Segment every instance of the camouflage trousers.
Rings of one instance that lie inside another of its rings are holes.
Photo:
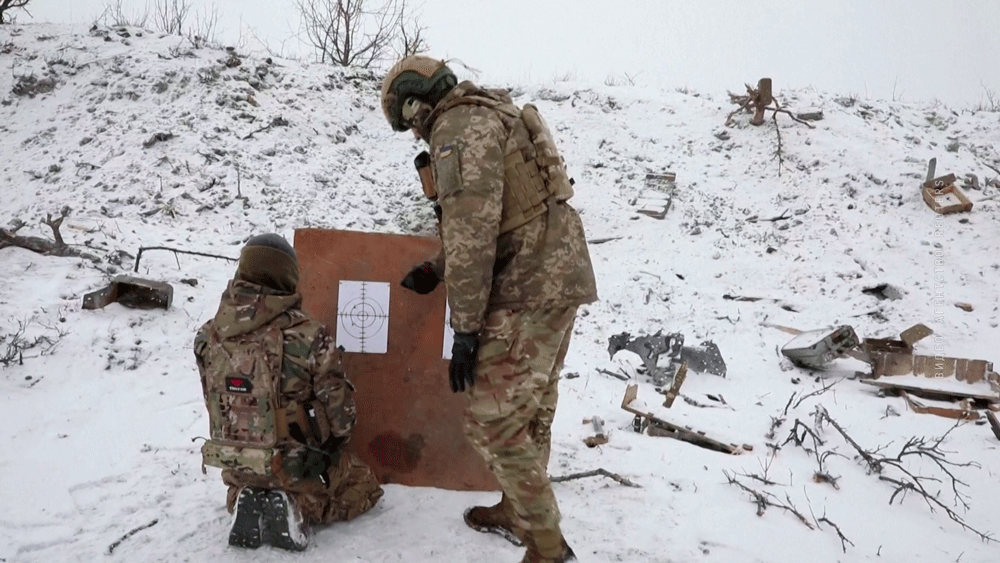
[[[513,523],[524,530],[561,535],[559,528],[560,514],[547,472],[551,446],[551,428],[558,400],[558,380],[569,345],[577,307],[547,310],[497,311],[487,314],[476,369],[476,382],[469,392],[470,401],[465,418],[465,431],[472,445],[486,460],[511,504]]]
[[[372,470],[351,452],[341,451],[338,462],[327,469],[328,485],[317,478],[284,483],[276,478],[269,478],[248,473],[225,469],[222,473],[223,482],[229,486],[227,497],[227,510],[233,514],[240,489],[249,486],[283,490],[291,496],[302,511],[305,521],[312,525],[351,520],[371,509],[384,494]]]

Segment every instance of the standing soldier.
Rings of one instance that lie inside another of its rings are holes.
[[[353,519],[373,507],[384,493],[371,470],[345,448],[355,422],[354,389],[342,370],[340,353],[327,329],[301,312],[301,296],[297,291],[299,273],[295,250],[277,233],[254,236],[243,247],[235,276],[223,294],[216,316],[203,325],[195,338],[194,349],[210,423],[211,437],[202,447],[203,464],[223,468],[222,479],[228,486],[227,509],[235,513],[228,544],[255,549],[264,543],[287,550],[302,550],[307,547],[309,526]]]
[[[382,85],[382,108],[394,131],[411,130],[429,144],[434,186],[424,190],[441,208],[442,259],[415,266],[402,284],[421,293],[431,292],[441,278],[445,281],[455,334],[449,376],[452,391],[468,391],[469,401],[465,419],[466,436],[492,469],[504,492],[497,506],[470,508],[464,516],[468,526],[481,531],[506,532],[528,548],[521,563],[557,563],[576,559],[560,532],[560,515],[547,472],[560,372],[566,355],[578,306],[597,300],[596,284],[579,214],[566,202],[574,192],[550,132],[532,104],[519,109],[505,92],[481,89],[470,82],[459,83],[446,63],[423,56],[409,56],[392,66]]]

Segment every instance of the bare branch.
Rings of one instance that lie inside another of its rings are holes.
[[[404,42],[412,48],[427,47],[422,38],[424,28],[420,27],[408,10],[406,0],[295,0],[300,16],[300,26],[307,42],[313,46],[319,62],[367,68],[385,60],[392,50],[392,45],[400,39],[401,30],[407,30]]]
[[[623,485],[628,487],[641,488],[641,486],[632,481],[617,474],[608,471],[602,468],[597,468],[599,469],[583,472],[575,473],[568,475],[550,478],[550,482],[563,482],[571,480],[597,476],[604,476],[610,478]]]
[[[924,482],[941,482],[941,478],[914,474],[903,463],[904,458],[913,456],[933,462],[949,479],[956,504],[961,504],[966,511],[969,507],[966,495],[959,490],[959,486],[968,487],[966,483],[957,478],[949,468],[956,467],[981,467],[977,462],[959,463],[946,459],[947,452],[940,448],[948,435],[964,421],[959,420],[945,433],[938,438],[929,440],[924,437],[911,437],[894,457],[886,457],[864,449],[846,433],[821,405],[817,410],[817,419],[830,423],[858,453],[865,462],[869,473],[878,473],[880,480],[893,484],[896,488],[890,498],[890,505],[900,495],[901,503],[907,492],[914,492],[922,497],[930,510],[934,512],[936,507],[945,511],[949,518],[965,529],[979,535],[983,541],[997,542],[991,533],[985,533],[968,525],[961,516],[926,489]],[[890,467],[904,476],[900,478],[889,477],[883,473]]]
[[[729,484],[737,486],[749,494],[752,500],[757,506],[757,515],[762,517],[767,507],[771,506],[784,509],[794,515],[805,525],[811,530],[815,529],[814,527],[794,505],[786,493],[786,503],[782,503],[776,496],[767,491],[761,492],[748,487],[724,470],[723,472],[727,479]]]
[[[17,8],[27,11],[26,7],[30,0],[0,0],[0,24],[9,21],[7,11]]]
[[[792,408],[798,408],[802,402],[806,399],[810,397],[821,395],[830,389],[842,380],[837,380],[827,385],[823,385],[820,389],[804,395],[799,398],[796,402]],[[779,145],[780,148],[780,142]]]
[[[829,524],[834,528],[838,535],[841,541],[844,553],[846,553],[846,544],[850,544],[854,548],[855,544],[845,537],[838,525],[833,522],[827,518],[825,515],[817,521]]]

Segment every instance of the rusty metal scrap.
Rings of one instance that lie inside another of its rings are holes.
[[[647,373],[656,385],[661,386],[670,383],[682,363],[687,363],[688,370],[725,377],[727,372],[726,364],[717,345],[711,341],[705,341],[697,346],[684,346],[684,336],[679,333],[662,334],[662,330],[651,335],[632,337],[630,333],[625,332],[609,337],[609,360],[620,350],[632,351],[639,356]],[[665,367],[657,366],[662,357],[669,358],[669,364]]]
[[[96,309],[105,307],[113,302],[117,302],[124,306],[132,308],[145,309],[161,308],[168,309],[172,303],[173,291],[171,284],[129,276],[116,276],[109,285],[99,290],[84,295],[82,309]]]

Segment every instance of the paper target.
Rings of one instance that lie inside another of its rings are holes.
[[[450,306],[446,303],[444,319],[444,331],[442,355],[443,358],[450,360],[452,356],[452,351],[454,340],[454,331],[450,324]]]
[[[339,285],[336,341],[338,345],[343,346],[346,352],[382,354],[387,353],[390,283],[340,280]]]

